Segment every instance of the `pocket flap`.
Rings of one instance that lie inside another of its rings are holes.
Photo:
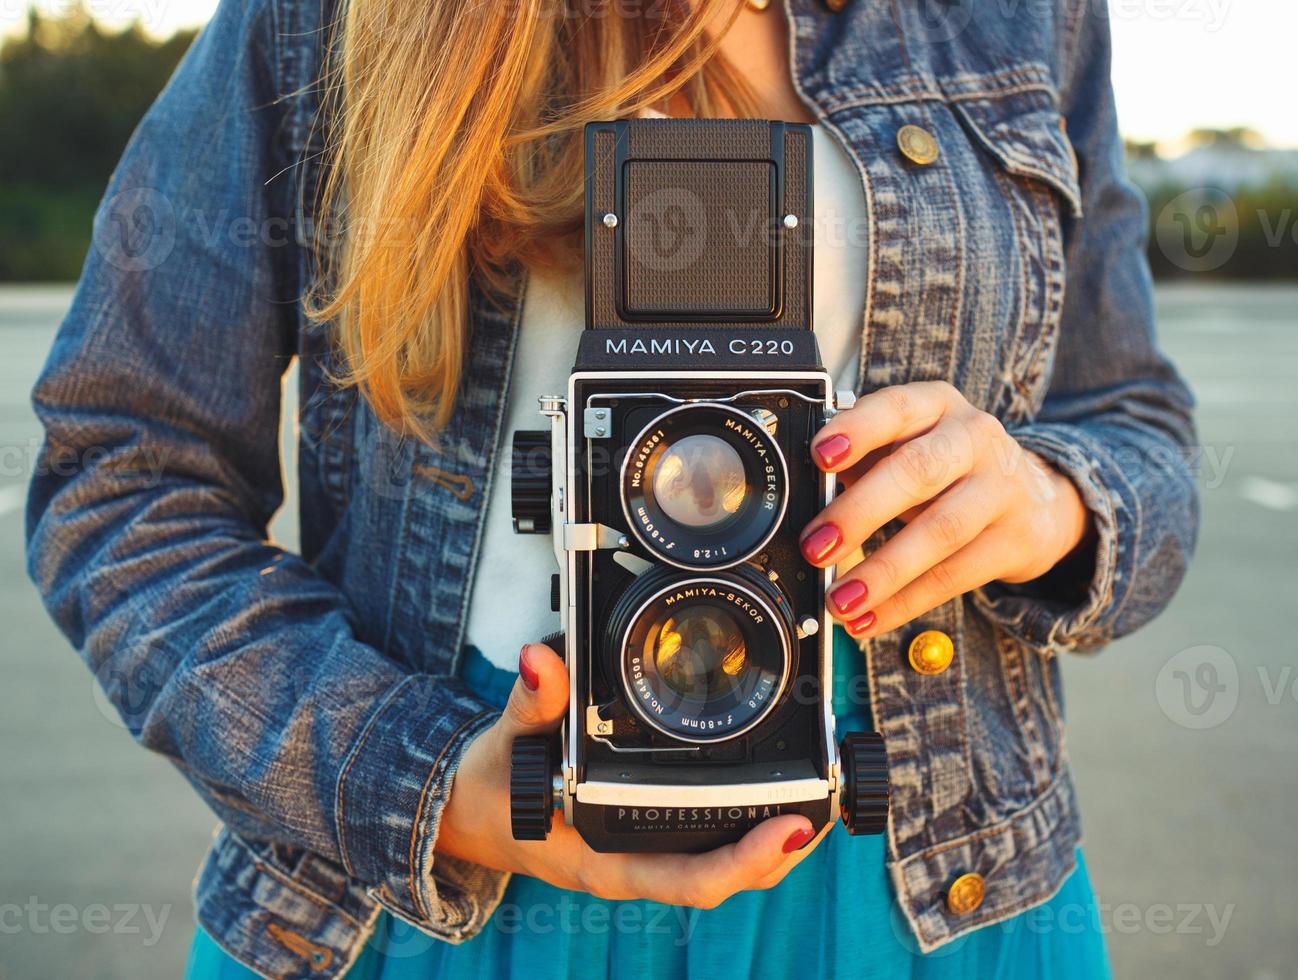
[[[994,156],[1006,171],[1015,175],[1044,181],[1064,197],[1074,216],[1082,216],[1082,205],[1077,158],[1066,132],[1064,120],[1050,94],[1039,88],[1002,95],[960,99],[953,103],[958,116],[964,121],[978,143]]]

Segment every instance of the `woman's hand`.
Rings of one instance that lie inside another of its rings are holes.
[[[995,580],[1025,582],[1043,575],[1087,540],[1092,519],[1071,481],[1011,438],[996,418],[971,406],[955,388],[944,382],[918,382],[876,390],[830,421],[814,439],[812,456],[824,471],[839,474],[847,488],[803,531],[801,545],[806,560],[822,568],[839,562],[891,520],[902,519],[907,526],[835,582],[829,593],[829,609],[856,637],[887,632],[956,597]]]
[[[645,899],[700,908],[713,908],[737,891],[774,886],[813,848],[804,846],[812,839],[811,823],[796,814],[776,817],[761,823],[737,842],[703,854],[604,854],[593,851],[575,830],[557,820],[545,841],[515,841],[511,835],[509,797],[510,750],[515,736],[556,730],[567,709],[568,679],[564,662],[543,644],[527,644],[520,653],[519,677],[501,719],[472,742],[461,760],[441,822],[436,850],[496,869],[527,874],[563,888],[579,890],[606,899]]]

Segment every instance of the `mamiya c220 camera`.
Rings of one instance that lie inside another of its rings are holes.
[[[517,839],[544,839],[556,807],[596,851],[702,851],[733,841],[767,817],[800,812],[819,830],[839,811],[851,834],[882,832],[888,808],[887,760],[879,734],[854,731],[837,746],[830,702],[830,624],[823,601],[830,574],[806,564],[798,548],[799,531],[831,498],[834,483],[811,462],[811,438],[838,404],[811,331],[812,140],[808,126],[766,121],[639,119],[591,124],[586,129],[586,326],[566,394],[540,399],[550,430],[516,432],[513,444],[513,516],[517,532],[552,534],[559,568],[553,590],[570,682],[570,708],[560,737],[528,736],[514,742],[511,777],[511,825]]]

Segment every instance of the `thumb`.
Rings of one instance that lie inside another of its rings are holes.
[[[562,659],[549,647],[539,642],[522,646],[519,661],[519,675],[498,725],[501,735],[509,739],[520,735],[544,733],[556,729],[566,712],[568,701],[568,680],[567,669]]]

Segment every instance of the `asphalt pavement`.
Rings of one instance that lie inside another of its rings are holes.
[[[1087,858],[1117,977],[1298,979],[1298,657],[1287,616],[1295,608],[1298,565],[1298,288],[1188,286],[1159,292],[1162,339],[1198,395],[1204,520],[1196,561],[1172,607],[1152,625],[1096,655],[1066,659],[1068,739],[1081,796]],[[39,431],[26,398],[70,295],[65,287],[0,288],[0,622],[6,623],[0,643],[0,978],[177,978],[192,934],[191,881],[215,825],[212,816],[171,766],[137,748],[95,689],[89,673],[46,616],[25,572],[22,542],[24,488],[35,459]],[[276,522],[281,539],[292,543],[291,514]]]

